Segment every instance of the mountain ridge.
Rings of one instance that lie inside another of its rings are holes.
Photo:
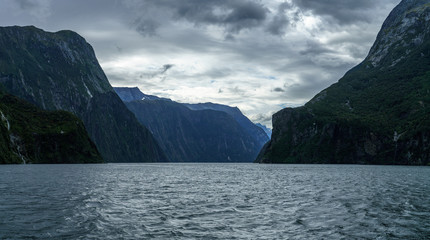
[[[207,109],[224,112],[228,114],[236,120],[239,124],[241,126],[252,136],[256,139],[261,146],[259,148],[263,147],[266,142],[270,139],[262,128],[258,126],[252,122],[246,117],[242,113],[239,108],[210,102],[205,103],[189,104],[183,104],[192,110],[202,110]]]
[[[136,115],[137,119],[151,131],[164,151],[169,157],[171,161],[178,162],[252,162],[263,145],[242,126],[233,116],[223,111],[210,109],[200,106],[202,109],[194,110],[190,109],[188,104],[179,103],[166,99],[157,98],[155,95],[150,99],[137,88],[114,88],[120,97],[131,111]],[[240,110],[224,106],[223,108],[230,109],[241,115]]]

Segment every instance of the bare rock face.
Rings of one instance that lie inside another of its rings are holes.
[[[71,31],[63,31],[52,33],[33,27],[14,27],[0,27],[0,83],[7,92],[35,104],[44,110],[65,110],[74,113],[81,119],[104,159],[108,162],[143,162],[166,161],[165,156],[148,130],[139,123],[114,92],[96,58],[93,49],[81,36]]]
[[[95,93],[105,93],[113,90],[99,64],[92,48],[82,37],[72,31],[62,31],[55,33],[50,33],[31,26],[27,27],[0,27],[0,42],[1,48],[0,63],[0,83],[4,85],[8,91],[38,105],[46,109],[62,109],[74,112],[81,112],[85,110],[86,106]]]
[[[370,62],[373,67],[393,67],[402,60],[408,57],[408,55],[412,53],[411,49],[416,48],[423,44],[426,36],[428,36],[430,29],[430,10],[428,1],[422,0],[411,0],[407,1],[404,1],[393,10],[384,23],[375,43],[366,59]]]
[[[404,0],[390,13],[366,59],[360,64],[352,69],[337,83],[319,93],[303,107],[284,109],[274,115],[272,139],[261,151],[256,161],[266,163],[349,163],[372,164],[403,164],[426,165],[430,162],[430,44],[430,0]]]

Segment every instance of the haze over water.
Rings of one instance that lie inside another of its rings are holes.
[[[268,165],[246,164],[197,164],[114,164],[92,165],[18,165],[0,166],[0,239],[146,239],[150,238],[159,239],[430,239],[430,167],[331,165]]]

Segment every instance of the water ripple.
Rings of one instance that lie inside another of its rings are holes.
[[[218,239],[430,239],[430,167],[363,166],[341,165],[291,165],[281,166],[245,164],[105,164],[101,165],[34,165],[0,166],[0,239]]]

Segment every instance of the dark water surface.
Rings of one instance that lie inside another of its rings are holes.
[[[0,239],[221,239],[430,239],[430,167],[331,165],[269,165],[247,164],[104,164],[100,165],[32,165],[0,166]]]

